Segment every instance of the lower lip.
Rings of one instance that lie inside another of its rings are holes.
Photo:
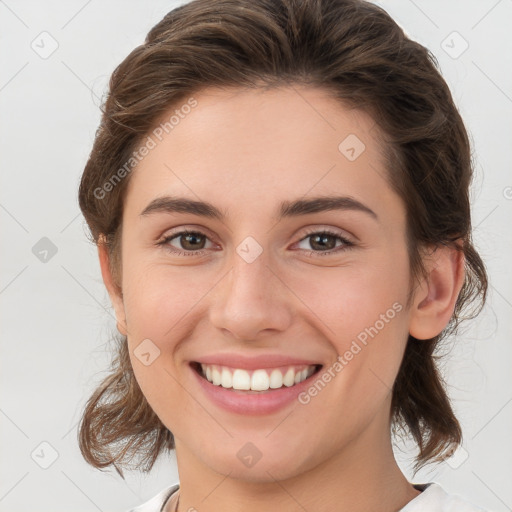
[[[295,400],[299,394],[309,387],[312,381],[317,378],[319,371],[315,372],[309,377],[300,383],[289,387],[283,387],[278,389],[270,390],[266,392],[250,393],[223,388],[222,386],[213,384],[199,374],[194,368],[190,367],[201,387],[210,400],[220,407],[231,412],[247,415],[259,415],[270,414],[284,408]]]

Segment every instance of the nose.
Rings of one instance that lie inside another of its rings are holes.
[[[235,253],[232,259],[233,263],[231,269],[216,287],[212,299],[210,311],[210,320],[213,326],[236,339],[246,341],[259,339],[264,336],[284,331],[290,326],[293,316],[292,294],[276,270],[271,267],[265,251],[250,263]]]

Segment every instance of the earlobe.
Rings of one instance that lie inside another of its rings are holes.
[[[124,306],[122,298],[122,293],[119,285],[115,281],[111,269],[109,252],[103,235],[100,235],[97,246],[100,265],[103,281],[107,289],[111,301],[114,308],[117,321],[117,330],[123,335],[127,336],[126,320]]]
[[[417,289],[411,310],[409,333],[416,339],[429,339],[439,335],[448,324],[453,314],[456,302],[463,284],[465,275],[465,261],[464,254],[455,247],[450,247],[442,245],[436,248],[429,258],[428,265],[428,277],[421,282]]]

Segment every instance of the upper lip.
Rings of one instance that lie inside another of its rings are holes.
[[[280,366],[321,365],[318,361],[315,361],[282,355],[276,354],[263,354],[255,356],[248,356],[240,354],[228,353],[219,353],[212,355],[203,357],[195,361],[204,364],[211,364],[249,370],[282,367]]]

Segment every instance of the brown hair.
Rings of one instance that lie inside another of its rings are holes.
[[[149,33],[144,43],[133,50],[112,74],[109,93],[102,107],[102,119],[80,184],[79,202],[95,243],[105,243],[111,256],[112,272],[120,284],[119,238],[124,194],[130,176],[120,171],[150,131],[170,109],[206,86],[237,87],[276,87],[295,83],[325,89],[346,105],[368,112],[377,123],[385,138],[384,150],[391,185],[404,201],[407,213],[407,239],[412,277],[425,276],[421,249],[427,246],[452,245],[464,253],[466,276],[453,315],[446,329],[433,339],[419,341],[410,336],[393,390],[390,422],[396,435],[398,428],[410,431],[419,448],[414,472],[427,463],[446,459],[462,441],[462,432],[445,390],[445,384],[437,368],[435,350],[442,339],[455,330],[468,306],[480,298],[480,308],[473,308],[464,318],[472,318],[481,311],[487,294],[487,277],[484,265],[472,243],[469,190],[473,169],[468,135],[434,56],[423,46],[409,38],[381,7],[359,0],[196,0],[170,11]],[[85,460],[98,469],[113,465],[122,477],[121,467],[135,456],[141,461],[137,468],[149,472],[160,454],[174,448],[174,437],[151,409],[137,383],[130,362],[126,337],[119,337],[110,375],[102,382],[86,404],[79,430],[79,445]]]

